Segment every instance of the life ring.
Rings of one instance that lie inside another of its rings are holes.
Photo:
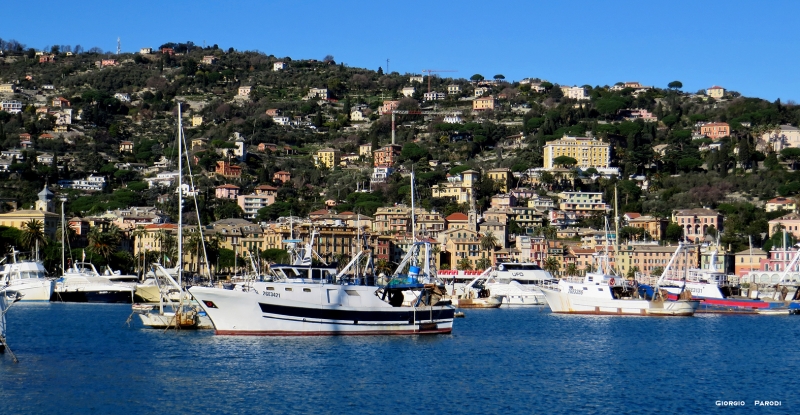
[[[612,277],[609,281],[609,286],[614,286],[615,284],[615,279],[613,278]]]

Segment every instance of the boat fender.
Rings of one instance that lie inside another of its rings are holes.
[[[612,277],[609,281],[608,285],[610,286],[614,286],[615,284],[615,279],[613,278]]]

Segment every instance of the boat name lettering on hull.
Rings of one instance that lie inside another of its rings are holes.
[[[571,289],[569,289],[568,292],[570,294],[582,295],[583,294],[583,290]]]
[[[280,298],[280,293],[271,292],[269,291],[265,291],[261,293],[265,296],[271,297]]]

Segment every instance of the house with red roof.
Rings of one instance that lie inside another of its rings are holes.
[[[713,87],[707,89],[705,94],[709,97],[717,99],[723,98],[725,94],[725,90],[723,87],[717,86],[711,86]]]
[[[454,229],[469,229],[469,218],[465,213],[457,212],[450,215],[445,218],[445,226],[447,230]]]
[[[273,180],[274,182],[278,182],[285,183],[290,181],[291,179],[291,175],[289,172],[285,171],[277,171],[273,176]]]

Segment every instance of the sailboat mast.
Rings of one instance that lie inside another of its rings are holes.
[[[619,264],[617,262],[618,258],[617,258],[619,250],[619,221],[618,208],[617,204],[618,202],[617,191],[617,187],[615,183],[614,202],[614,215],[615,230],[614,245],[615,267],[614,267],[618,272],[619,268]]]
[[[415,230],[416,232],[415,210],[415,205],[414,188],[415,190],[414,181],[414,173],[412,165],[411,180],[411,211],[412,233],[412,244],[416,242],[416,237]]]
[[[183,145],[181,103],[178,103],[178,184],[177,188],[178,194],[178,214],[177,261],[178,268],[177,273],[179,286],[182,286],[182,250],[183,246],[182,239],[182,210],[183,204],[182,179],[183,157],[182,151]]]

